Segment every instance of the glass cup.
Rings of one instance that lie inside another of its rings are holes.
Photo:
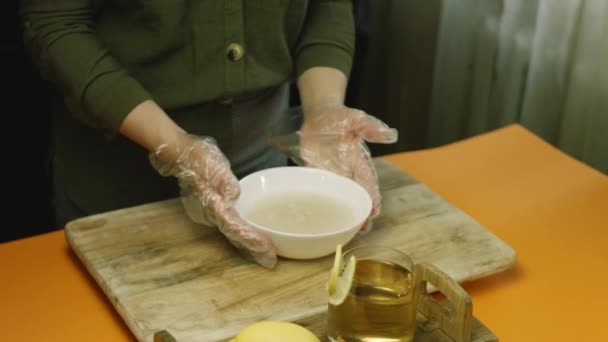
[[[393,248],[378,246],[362,246],[351,249],[344,253],[344,260],[348,260],[353,254],[356,259],[355,275],[348,295],[344,302],[337,306],[330,303],[328,307],[328,336],[330,341],[375,342],[406,342],[413,341],[416,325],[416,314],[417,300],[414,273],[414,264],[409,256]]]

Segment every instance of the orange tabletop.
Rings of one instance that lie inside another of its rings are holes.
[[[514,267],[502,273],[463,285],[473,298],[474,314],[504,341],[608,341],[608,329],[604,328],[608,298],[603,294],[608,284],[608,177],[563,154],[518,125],[512,125],[483,135],[438,148],[392,155],[384,157],[426,184],[449,201],[469,214],[516,250],[518,259]],[[0,268],[2,275],[0,286],[0,324],[4,341],[134,341],[133,337],[102,292],[69,249],[62,231],[0,244]]]

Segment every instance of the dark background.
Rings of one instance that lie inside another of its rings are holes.
[[[17,15],[18,1],[1,1],[3,16],[0,41],[0,64],[3,68],[3,100],[2,159],[5,192],[3,209],[4,223],[0,229],[0,241],[5,241],[41,233],[49,230],[52,225],[52,214],[50,204],[50,184],[48,170],[50,129],[51,123],[50,104],[54,91],[48,83],[42,80],[35,66],[30,62],[22,43],[21,27]]]
[[[18,1],[3,1],[1,6],[4,16],[0,46],[1,65],[5,67],[5,91],[2,92],[5,96],[4,125],[2,137],[3,164],[5,185],[5,223],[0,231],[0,242],[13,240],[43,233],[53,230],[53,216],[51,204],[50,143],[51,122],[51,102],[58,97],[53,86],[42,78],[23,45],[21,27],[18,16]],[[364,25],[357,24],[360,50],[355,58],[359,59],[365,44],[361,29]],[[357,87],[349,84],[348,101],[353,105]],[[358,22],[362,22],[361,10],[362,6],[357,1],[355,5]],[[299,100],[295,92],[292,103],[297,104]],[[356,83],[357,79],[353,78],[351,84]],[[354,76],[359,73],[354,69]]]

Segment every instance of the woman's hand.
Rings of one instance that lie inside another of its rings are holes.
[[[265,267],[272,268],[277,263],[276,251],[270,239],[242,220],[233,207],[240,194],[239,182],[232,172],[229,162],[212,138],[195,136],[187,133],[182,129],[158,106],[152,101],[145,101],[132,110],[121,125],[119,132],[149,151],[151,165],[160,175],[176,177],[180,186],[182,202],[189,217],[195,222],[211,226],[217,226],[220,231],[235,247],[251,256],[256,262]]]
[[[372,199],[373,207],[368,220],[362,229],[363,232],[371,230],[372,221],[380,212],[380,196],[377,177],[366,142],[379,143],[393,143],[397,141],[398,133],[396,129],[389,128],[386,124],[360,110],[344,106],[344,97],[348,80],[345,74],[338,70],[330,67],[313,67],[301,74],[298,80],[298,87],[302,101],[303,117],[303,124],[299,132],[299,147],[295,149],[286,149],[289,153],[298,155],[298,161],[311,166],[325,169],[353,179],[363,186],[369,193]]]
[[[210,226],[217,226],[221,233],[236,247],[250,256],[259,264],[268,268],[273,268],[277,262],[276,251],[271,240],[248,224],[241,218],[233,207],[240,194],[240,188],[238,180],[231,171],[229,162],[212,138],[189,135],[185,135],[172,145],[160,145],[150,156],[151,165],[162,175],[167,176],[171,175],[177,178],[181,191],[182,202],[187,213],[194,222]]]
[[[372,198],[372,209],[369,219],[362,229],[363,233],[370,230],[372,221],[380,212],[380,203],[381,199],[376,172],[372,162],[370,153],[365,142],[380,143],[394,143],[397,139],[398,135],[396,130],[388,127],[385,123],[359,110],[343,106],[328,106],[309,110],[304,113],[304,121],[300,131],[300,158],[309,166],[325,169],[350,178],[356,181],[366,189]]]

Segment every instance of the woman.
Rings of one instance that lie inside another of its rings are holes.
[[[45,77],[55,83],[64,101],[57,106],[54,129],[55,210],[61,225],[76,217],[174,197],[180,188],[186,203],[200,203],[197,211],[187,210],[194,221],[216,225],[232,244],[245,251],[263,266],[274,267],[277,255],[269,239],[243,222],[231,207],[239,194],[238,178],[256,170],[286,164],[286,157],[267,144],[268,136],[285,129],[288,119],[288,83],[296,79],[303,112],[303,123],[299,131],[302,160],[309,166],[325,168],[351,177],[362,184],[374,198],[374,206],[369,221],[378,214],[380,201],[376,176],[363,140],[385,143],[395,142],[397,133],[376,119],[360,111],[344,106],[344,95],[351,66],[354,46],[354,27],[351,1],[207,0],[192,1],[180,0],[22,0],[20,12],[24,27],[25,43]]]

